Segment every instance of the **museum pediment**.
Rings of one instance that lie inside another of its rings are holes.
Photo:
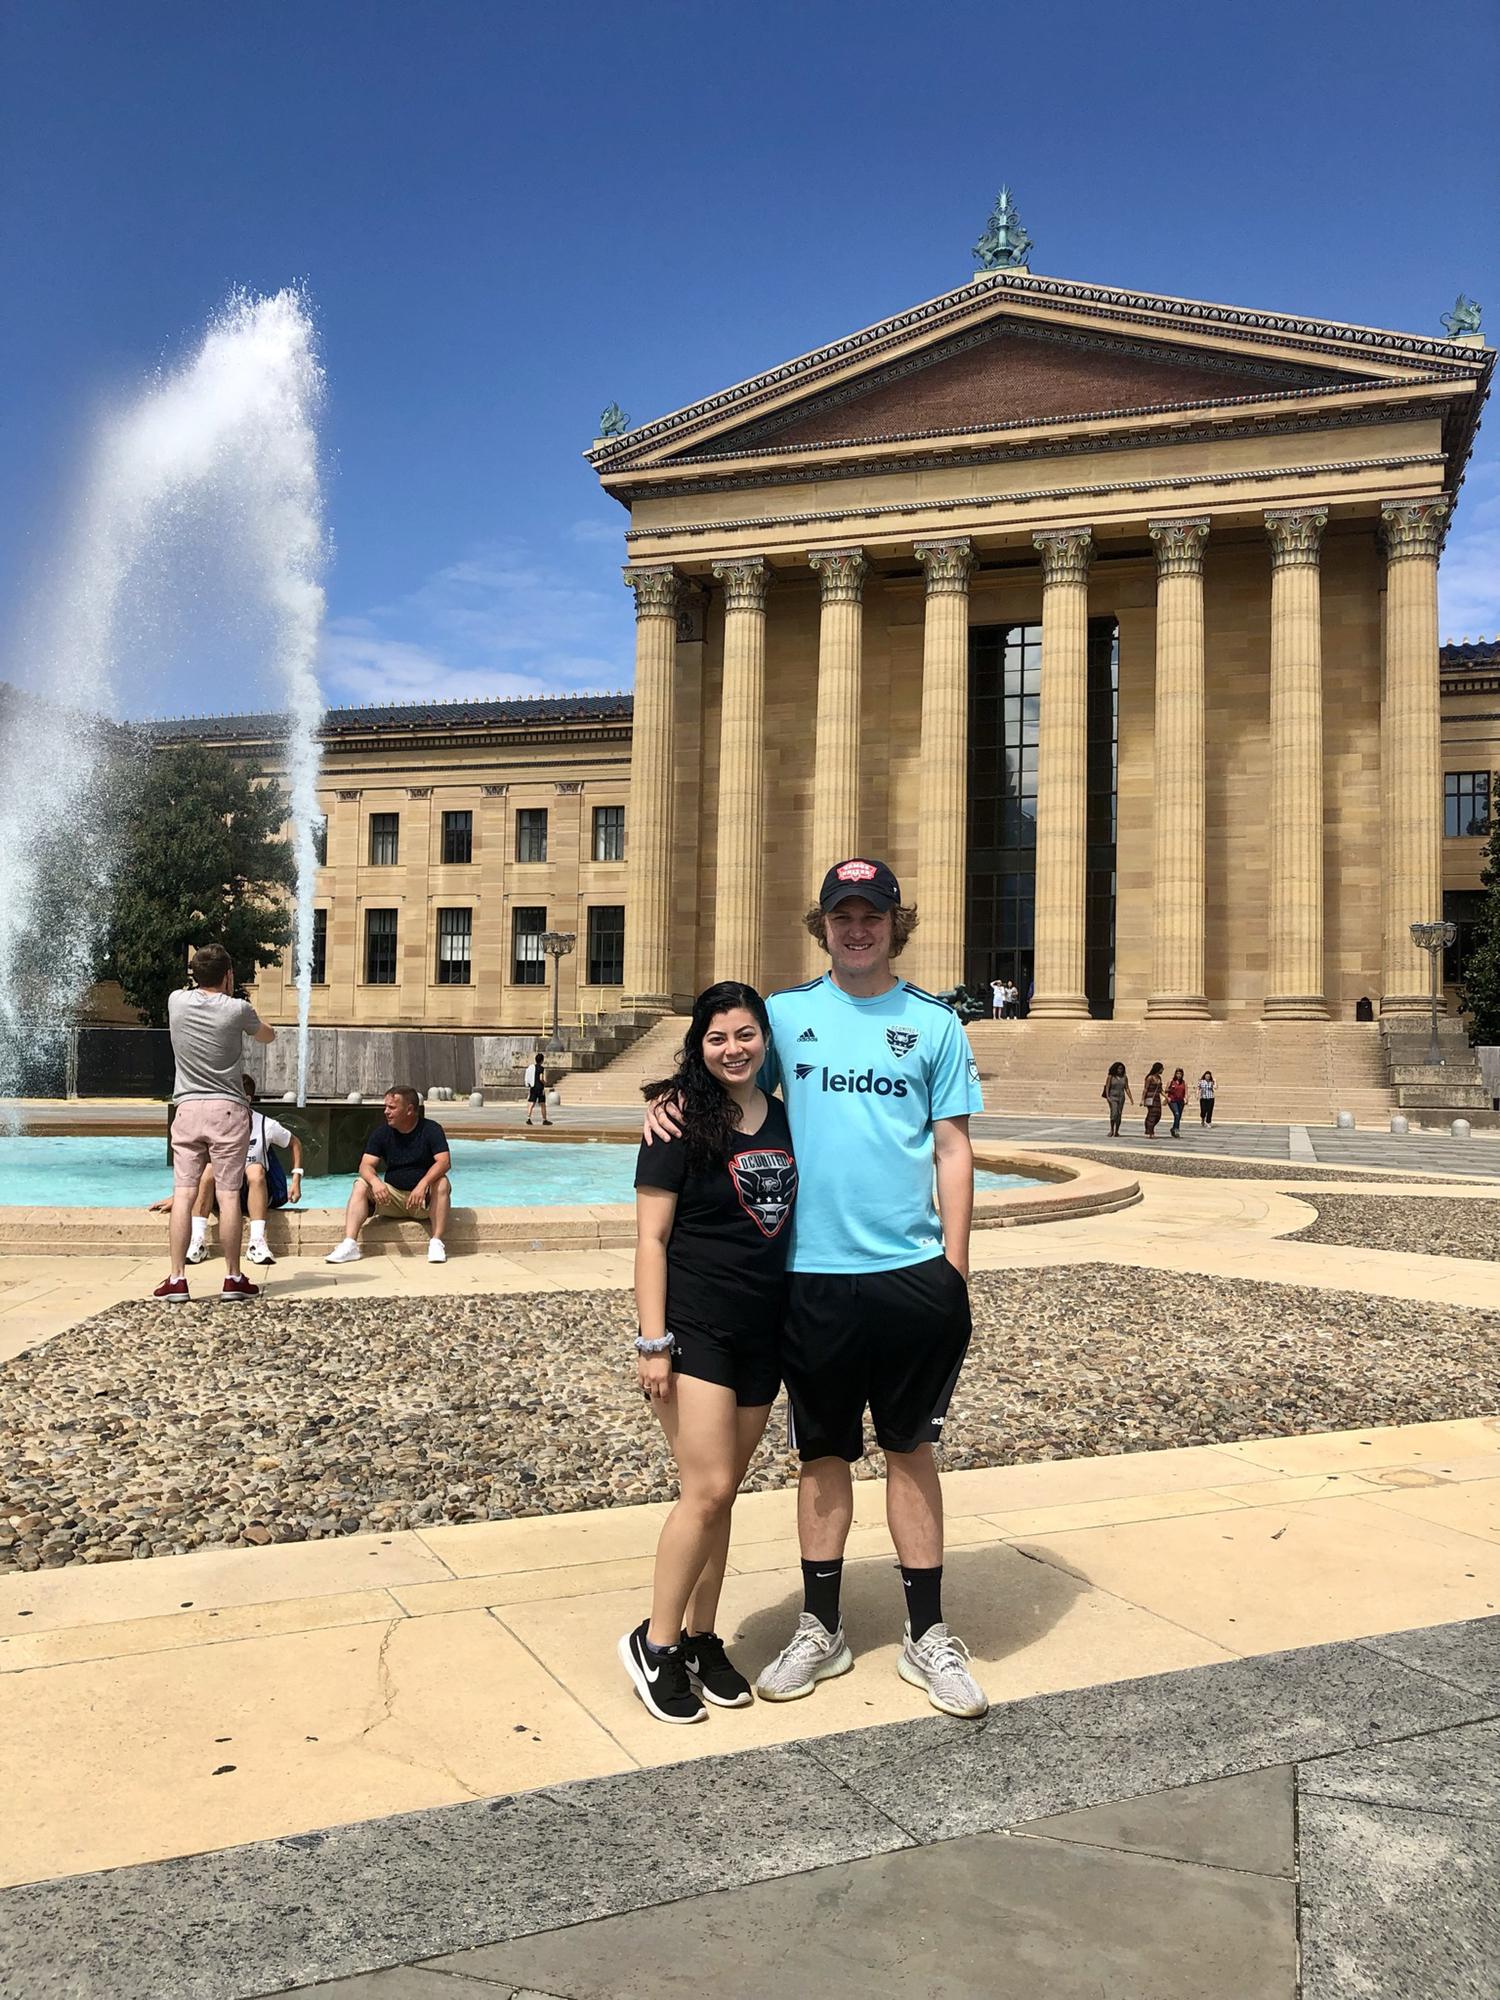
[[[588,455],[606,485],[627,491],[633,477],[778,459],[814,464],[832,458],[880,456],[885,445],[910,453],[953,450],[955,439],[985,439],[1084,426],[1099,431],[1169,422],[1181,410],[1271,412],[1291,399],[1325,408],[1372,391],[1422,394],[1469,403],[1468,428],[1494,352],[1456,342],[1047,279],[1021,271],[998,271],[662,418],[600,441]]]

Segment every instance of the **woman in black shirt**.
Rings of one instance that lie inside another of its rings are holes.
[[[680,1138],[641,1146],[636,1172],[638,1230],[635,1267],[639,1379],[666,1432],[679,1472],[680,1494],[658,1541],[651,1617],[619,1641],[619,1656],[648,1711],[665,1722],[692,1723],[707,1719],[699,1694],[720,1707],[746,1707],[753,1699],[749,1683],[731,1664],[713,1628],[729,1544],[731,1508],[780,1386],[778,1351],[786,1293],[785,1269],[797,1177],[785,1108],[756,1085],[771,1033],[764,1003],[753,988],[722,981],[697,999],[675,1076],[647,1087],[646,1096],[675,1095],[684,1126]]]

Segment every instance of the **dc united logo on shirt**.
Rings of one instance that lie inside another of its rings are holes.
[[[775,1237],[786,1223],[797,1188],[797,1169],[790,1154],[780,1148],[734,1154],[729,1161],[729,1168],[740,1202],[766,1237]]]
[[[892,1027],[886,1029],[886,1039],[891,1050],[898,1059],[903,1058],[916,1046],[919,1038],[918,1031]]]

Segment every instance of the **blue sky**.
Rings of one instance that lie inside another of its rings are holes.
[[[628,686],[634,630],[619,571],[623,517],[579,458],[611,398],[644,420],[963,281],[997,185],[1009,181],[1034,239],[1033,268],[1051,274],[1436,333],[1460,287],[1487,304],[1490,338],[1500,333],[1500,164],[1490,137],[1500,18],[1491,0],[1452,0],[1436,15],[1397,4],[1013,8],[997,4],[681,4],[512,6],[501,0],[262,0],[204,7],[200,0],[14,0],[0,20],[0,167],[5,185],[0,366],[7,415],[0,459],[0,673],[27,678],[23,620],[65,530],[96,415],[191,346],[231,288],[307,287],[330,383],[323,434],[332,545],[324,687],[330,702]],[[1500,632],[1500,435],[1493,415],[1468,476],[1442,577],[1444,634]],[[272,701],[253,667],[216,679],[212,661],[131,682],[125,711],[215,711]]]

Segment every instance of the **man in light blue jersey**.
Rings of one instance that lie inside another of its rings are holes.
[[[888,1521],[906,1591],[908,1621],[898,1671],[948,1714],[981,1716],[989,1704],[970,1671],[967,1653],[942,1618],[943,1509],[933,1453],[971,1334],[967,1274],[974,1180],[967,1118],[983,1108],[977,1070],[962,1026],[948,1006],[892,973],[892,965],[917,925],[892,871],[882,863],[855,857],[830,869],[806,924],[832,959],[829,974],[768,1000],[773,1039],[761,1086],[783,1092],[799,1164],[800,1192],[789,1257],[790,1301],[781,1358],[791,1411],[791,1440],[801,1459],[798,1514],[805,1605],[789,1644],[758,1678],[757,1690],[765,1700],[798,1699],[854,1665],[838,1611],[843,1553],[853,1516],[851,1465],[863,1455],[863,1417],[867,1407],[886,1460]],[[670,1105],[648,1112],[647,1133],[673,1130]]]

